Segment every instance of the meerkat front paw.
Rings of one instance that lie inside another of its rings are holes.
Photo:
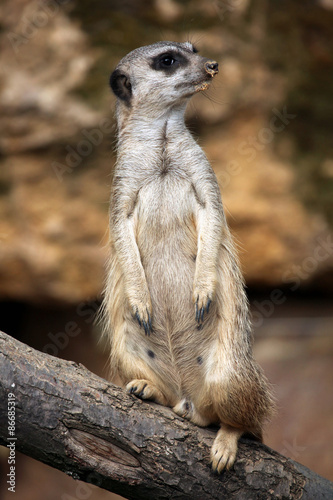
[[[152,308],[149,291],[147,292],[144,297],[140,299],[136,299],[132,297],[130,299],[130,303],[132,310],[133,317],[136,319],[140,327],[144,329],[146,335],[150,335],[153,331],[152,326]]]
[[[221,425],[221,428],[218,432],[213,444],[211,451],[211,462],[213,470],[218,473],[221,473],[224,468],[229,469],[231,468],[235,461],[237,450],[239,437],[243,434],[241,433],[243,432],[226,425]]]
[[[141,399],[151,400],[162,405],[166,405],[167,401],[163,393],[154,385],[149,381],[145,379],[135,379],[127,384],[126,389],[127,394],[133,394]]]
[[[215,292],[215,279],[210,282],[197,282],[194,287],[193,296],[193,301],[195,304],[195,318],[200,327],[203,322],[205,313],[207,314],[209,313],[210,305],[214,298]]]

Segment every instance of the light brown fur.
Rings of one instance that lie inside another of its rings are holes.
[[[129,392],[143,399],[150,399],[173,408],[176,413],[201,426],[217,423],[221,425],[211,452],[212,467],[219,472],[225,467],[230,468],[235,460],[238,439],[244,433],[251,433],[261,439],[263,423],[270,415],[273,405],[266,380],[252,356],[252,337],[246,296],[233,242],[226,222],[216,177],[202,150],[194,140],[184,124],[184,111],[189,98],[198,91],[206,88],[217,71],[217,64],[194,53],[191,43],[162,42],[137,49],[122,59],[111,78],[111,85],[117,97],[118,141],[118,156],[112,185],[110,215],[110,254],[103,308],[104,326],[111,343],[111,371],[120,377]]]

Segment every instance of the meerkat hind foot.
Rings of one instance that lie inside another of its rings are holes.
[[[213,444],[211,451],[211,462],[213,470],[218,473],[221,473],[224,468],[229,469],[231,468],[235,461],[237,450],[238,445],[238,441],[243,432],[238,429],[233,428],[227,425],[222,424],[220,429],[218,432]]]
[[[167,400],[163,393],[152,383],[148,380],[144,379],[135,379],[127,384],[126,389],[127,394],[133,394],[141,399],[150,400],[162,405],[167,405]]]
[[[204,427],[208,426],[211,422],[211,420],[207,419],[198,412],[191,401],[185,398],[180,401],[173,407],[173,411],[180,416],[189,420],[195,424],[199,426]]]

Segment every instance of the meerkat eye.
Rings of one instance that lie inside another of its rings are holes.
[[[183,66],[187,64],[187,61],[184,56],[177,52],[172,51],[170,52],[163,53],[153,58],[151,63],[151,67],[155,70],[159,71],[162,70],[167,74],[171,74],[176,71],[179,66]]]
[[[176,62],[174,58],[168,55],[166,56],[165,56],[161,59],[161,63],[165,66],[170,66],[174,64]]]

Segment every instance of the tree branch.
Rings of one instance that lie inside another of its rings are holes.
[[[74,478],[89,482],[130,499],[244,499],[324,499],[333,498],[332,483],[263,445],[245,439],[241,440],[237,459],[233,468],[219,476],[212,473],[209,463],[209,450],[215,436],[215,431],[199,428],[175,415],[170,409],[139,400],[90,372],[82,365],[62,360],[37,351],[0,332],[0,444],[15,443],[16,449],[40,461],[65,472]],[[15,408],[16,416],[15,441],[8,440],[10,433],[8,429],[8,401],[14,399],[16,403]]]

